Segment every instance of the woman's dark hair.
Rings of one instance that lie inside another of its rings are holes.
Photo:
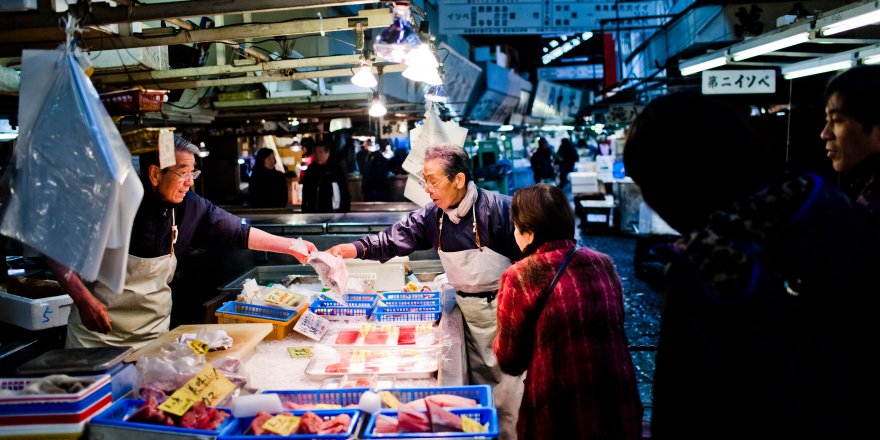
[[[555,186],[541,183],[533,186],[520,189],[514,193],[511,208],[511,219],[521,232],[530,232],[534,234],[534,241],[522,251],[523,256],[530,255],[544,243],[557,240],[569,240],[574,239],[575,230],[574,217],[569,201],[561,189]]]
[[[627,136],[624,152],[625,169],[641,188],[644,199],[671,226],[683,234],[704,224],[709,214],[747,195],[770,182],[774,175],[782,175],[783,168],[776,169],[767,152],[740,114],[731,107],[701,95],[693,93],[676,93],[658,98],[648,104],[632,125]]]
[[[874,127],[880,124],[880,84],[880,65],[862,65],[847,70],[833,77],[827,84],[824,95],[826,103],[835,93],[843,113],[853,118],[861,124],[865,133],[870,134]]]
[[[468,154],[461,146],[453,144],[436,144],[429,146],[426,150],[424,160],[436,160],[440,161],[442,169],[449,180],[452,180],[459,173],[464,173],[466,183],[471,181],[470,160]]]
[[[255,158],[255,162],[253,172],[260,172],[269,171],[265,168],[264,163],[267,158],[274,155],[274,151],[269,148],[262,148],[257,151]]]

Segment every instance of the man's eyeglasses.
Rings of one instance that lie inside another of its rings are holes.
[[[423,190],[430,194],[434,194],[437,190],[437,187],[429,183],[423,179],[419,178],[418,181],[419,184]]]
[[[195,180],[200,176],[201,172],[200,170],[193,170],[189,172],[183,173],[182,174],[169,169],[168,171],[176,175],[182,181]]]

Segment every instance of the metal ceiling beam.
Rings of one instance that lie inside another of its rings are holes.
[[[217,101],[213,103],[214,107],[219,109],[224,108],[238,109],[251,108],[262,108],[285,105],[308,104],[337,103],[345,101],[367,101],[372,97],[372,93],[365,93],[346,94],[332,95],[298,96],[235,101]]]
[[[134,36],[111,36],[95,38],[85,37],[85,46],[91,50],[108,50],[126,48],[171,45],[228,40],[240,40],[248,38],[261,38],[281,36],[300,35],[349,30],[354,30],[359,22],[362,29],[386,27],[390,25],[393,15],[389,9],[360,10],[357,15],[319,19],[307,19],[276,23],[248,24],[190,31],[179,31],[172,35],[152,37]],[[36,36],[31,32],[24,32],[17,30],[0,31],[0,44],[7,45],[19,43],[23,46],[31,47],[30,43],[42,43],[53,42],[57,45],[63,38],[57,40],[52,36],[47,37],[43,35]]]
[[[130,7],[112,7],[104,3],[95,3],[91,5],[91,12],[82,25],[108,24],[139,21],[152,21],[173,18],[232,14],[248,12],[265,12],[287,10],[318,8],[375,3],[375,0],[204,0],[192,0],[162,3],[135,4]],[[51,8],[51,2],[42,1],[39,10],[20,13],[0,14],[0,29],[57,28],[60,18],[67,13],[55,13]]]
[[[211,87],[286,81],[306,79],[339,77],[350,76],[354,73],[352,68],[330,69],[302,72],[297,72],[287,75],[257,76],[248,76],[233,78],[194,80],[160,83],[161,87],[167,89],[183,89],[203,87]],[[392,64],[381,68],[384,73],[401,72],[407,67],[403,64]],[[156,83],[151,80],[146,80],[134,83],[155,88]],[[378,74],[377,68],[372,67],[374,74]]]
[[[315,57],[296,59],[264,62],[241,66],[229,65],[174,69],[144,72],[132,72],[128,74],[103,74],[96,72],[92,77],[93,82],[99,84],[127,84],[131,82],[165,82],[182,78],[215,75],[226,75],[243,74],[251,72],[296,69],[307,67],[325,67],[347,65],[355,66],[359,64],[360,55],[343,55],[339,56]]]

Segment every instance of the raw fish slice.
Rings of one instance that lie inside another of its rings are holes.
[[[260,411],[253,420],[250,425],[249,433],[251,433],[254,435],[263,435],[265,431],[262,427],[265,423],[273,417],[271,414]]]
[[[433,432],[463,432],[461,418],[444,409],[429,398],[426,399],[427,407],[427,412],[430,419]]]
[[[376,415],[376,420],[374,429],[373,433],[398,433],[398,422],[395,418],[382,414]]]
[[[325,373],[344,373],[348,372],[349,364],[345,362],[336,363],[327,365],[325,369]]]
[[[348,331],[340,331],[336,339],[335,343],[338,345],[352,345],[356,342],[360,335],[360,332],[356,330],[352,330]]]
[[[322,426],[324,422],[321,417],[314,413],[310,411],[304,414],[301,418],[299,426],[296,432],[298,434],[319,434]]]
[[[416,345],[416,336],[414,332],[410,332],[404,333],[402,330],[399,335],[397,345]]]
[[[351,418],[346,414],[341,414],[328,420],[323,422],[319,430],[319,434],[337,434],[346,432],[351,422]]]
[[[387,342],[389,334],[386,332],[369,332],[365,338],[364,343],[370,345],[385,345]]]
[[[398,432],[431,432],[431,427],[430,420],[427,414],[419,411],[417,411],[406,405],[400,405],[398,408]]]
[[[437,394],[428,396],[424,399],[441,407],[452,407],[456,408],[469,407],[476,407],[478,405],[476,400],[459,396],[450,394]]]
[[[315,270],[318,274],[322,282],[337,294],[331,296],[329,291],[327,296],[343,304],[347,304],[342,296],[348,283],[348,279],[349,275],[343,259],[327,252],[314,252],[308,257],[308,262]]]

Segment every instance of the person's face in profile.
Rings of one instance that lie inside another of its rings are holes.
[[[324,165],[328,162],[330,154],[328,149],[324,146],[316,146],[314,149],[314,158],[315,162],[319,165]]]
[[[866,133],[865,128],[859,121],[844,112],[842,104],[837,94],[833,94],[826,103],[826,124],[819,136],[825,141],[826,156],[831,160],[833,169],[838,172],[843,172],[851,170],[864,161],[868,156],[880,153],[880,126],[875,126]]]
[[[195,169],[195,160],[193,154],[179,151],[175,152],[176,160],[176,165],[166,168],[164,172],[154,165],[150,167],[150,180],[157,193],[162,200],[175,204],[181,203],[192,186],[199,173]]]

